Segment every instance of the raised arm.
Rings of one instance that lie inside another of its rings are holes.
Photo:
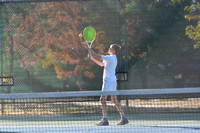
[[[92,57],[96,59],[97,60],[102,60],[102,56],[100,55],[99,55],[90,48],[89,48],[85,42],[81,43],[91,52]]]
[[[97,53],[95,52],[91,49],[90,48],[88,49],[91,53],[91,56],[97,60],[102,60],[102,55],[95,54]]]
[[[93,61],[98,65],[102,67],[104,66],[104,63],[100,61],[95,59],[92,55],[89,55],[89,58]]]

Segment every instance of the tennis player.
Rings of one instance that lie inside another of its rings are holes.
[[[102,92],[103,91],[116,91],[117,89],[117,81],[115,73],[116,68],[117,64],[117,58],[116,54],[120,51],[121,47],[120,45],[114,44],[110,45],[109,49],[108,50],[109,55],[99,55],[97,54],[84,43],[87,48],[90,52],[90,53],[92,53],[87,56],[98,65],[102,67],[104,67],[103,78]],[[121,118],[120,122],[116,124],[119,125],[124,125],[128,123],[129,123],[126,117],[125,116],[124,112],[120,103],[117,99],[117,96],[115,95],[111,95],[111,99],[113,103],[114,103],[120,114]],[[107,96],[101,96],[100,100],[102,105],[102,112],[103,116],[102,120],[98,123],[96,125],[100,126],[104,126],[109,125],[109,123],[107,117],[107,103],[106,105]]]

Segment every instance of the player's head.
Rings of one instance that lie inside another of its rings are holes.
[[[110,54],[116,54],[120,51],[121,47],[120,45],[116,44],[111,44],[109,49],[108,52]]]

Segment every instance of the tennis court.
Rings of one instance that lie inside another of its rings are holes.
[[[47,132],[50,133],[67,133],[65,132],[74,133],[99,133],[103,132],[112,133],[120,133],[124,132],[128,133],[147,132],[164,133],[168,132],[175,133],[182,133],[180,132],[189,133],[196,133],[200,132],[199,119],[199,114],[173,114],[175,115],[169,114],[144,114],[128,115],[130,123],[124,126],[118,126],[114,125],[119,121],[116,119],[112,119],[118,117],[118,115],[112,115],[108,118],[111,118],[110,126],[104,126],[100,127],[93,124],[97,122],[96,120],[102,117],[99,115],[91,115],[85,114],[87,115],[81,115],[77,118],[78,120],[72,121],[76,116],[63,115],[59,116],[54,116],[54,117],[46,115],[43,116],[25,116],[22,118],[15,116],[14,121],[11,117],[9,120],[0,120],[5,124],[1,124],[1,129],[0,127],[1,132],[18,133],[26,133],[24,132],[37,133]],[[43,120],[38,120],[39,117]],[[19,118],[21,120],[15,120]],[[14,124],[15,122],[14,126],[9,126]],[[34,117],[36,120],[33,121]]]
[[[0,0],[0,133],[200,133],[200,42],[199,33],[200,3],[196,0],[75,0]],[[115,79],[112,85],[117,86],[117,91],[101,91],[103,78],[107,77],[109,81]],[[113,65],[111,72],[108,71],[104,72],[107,63]],[[108,120],[109,125],[105,126],[97,126],[100,120],[104,122]],[[106,62],[106,56],[99,55],[107,55],[114,57],[111,61]],[[121,119],[123,125],[117,125]],[[104,96],[108,96],[106,100],[106,106]],[[99,61],[94,62],[93,58]],[[129,122],[127,125],[126,117]],[[105,112],[108,113],[106,118]],[[108,78],[111,74],[111,79]]]
[[[199,88],[181,88],[177,89],[167,89],[161,90],[155,89],[120,91],[113,93],[119,97],[127,115],[130,124],[119,126],[115,124],[121,119],[113,103],[108,100],[108,112],[109,126],[94,126],[102,117],[101,110],[101,105],[97,98],[103,95],[110,95],[114,92],[89,91],[85,92],[68,92],[58,93],[54,92],[50,93],[46,93],[18,94],[1,94],[1,110],[2,114],[0,128],[1,132],[10,132],[23,133],[27,132],[34,133],[46,132],[53,133],[62,133],[66,132],[73,133],[81,133],[88,132],[95,133],[106,132],[110,133],[113,132],[118,133],[125,132],[129,133],[134,132],[172,132],[176,133],[183,132],[191,133],[196,132],[200,132],[200,116],[199,111],[200,104],[198,100],[192,99],[188,100],[182,99],[172,99],[176,96],[177,97],[189,95],[195,96],[199,92]],[[144,96],[149,99],[140,99]],[[173,96],[173,98],[169,98],[168,95]],[[133,99],[133,97],[137,97],[137,99]],[[158,97],[162,97],[162,99],[158,99]]]

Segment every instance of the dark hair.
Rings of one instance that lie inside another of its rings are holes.
[[[120,45],[116,44],[112,44],[111,46],[113,50],[114,50],[116,54],[120,51],[121,47]]]

